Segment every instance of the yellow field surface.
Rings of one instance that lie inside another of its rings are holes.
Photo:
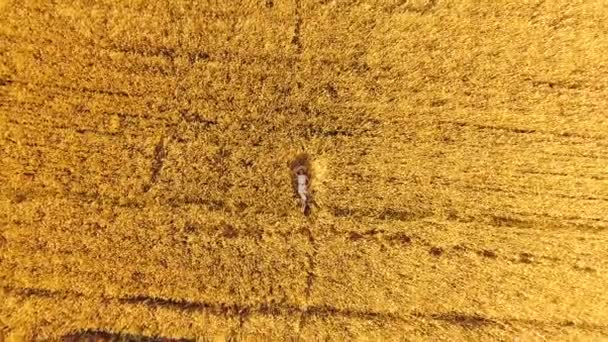
[[[0,340],[112,339],[282,340],[449,340],[608,340],[608,3],[604,0],[443,0],[71,1],[4,1],[0,1]],[[309,217],[301,213],[289,165],[300,152],[310,157],[314,203]]]

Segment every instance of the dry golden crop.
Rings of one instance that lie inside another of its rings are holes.
[[[599,340],[608,338],[608,5],[605,0],[354,0],[142,1],[136,0],[2,1],[0,12],[0,340],[144,339],[149,338],[277,340]],[[294,189],[290,163],[300,153],[309,154],[314,202],[309,216],[303,216]]]

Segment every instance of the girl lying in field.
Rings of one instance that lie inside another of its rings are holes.
[[[296,194],[300,199],[302,213],[305,215],[309,215],[310,211],[310,205],[312,200],[310,190],[310,179],[311,175],[310,164],[310,158],[307,154],[301,153],[291,163],[290,165],[293,176],[294,190]]]

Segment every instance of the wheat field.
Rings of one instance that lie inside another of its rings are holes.
[[[601,0],[400,0],[96,1],[2,1],[0,12],[0,340],[332,340],[573,340],[608,340],[608,2]],[[289,166],[300,152],[310,156],[312,204],[309,216],[302,215]]]

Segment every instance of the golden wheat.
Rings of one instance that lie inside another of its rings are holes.
[[[608,7],[604,1],[343,0],[171,1],[80,1],[58,2],[0,1],[0,340],[85,339],[97,334],[99,339],[161,337],[193,339],[411,340],[591,340],[608,338],[608,148]],[[289,164],[301,152],[310,156],[310,183],[314,200],[309,217],[301,214]]]

